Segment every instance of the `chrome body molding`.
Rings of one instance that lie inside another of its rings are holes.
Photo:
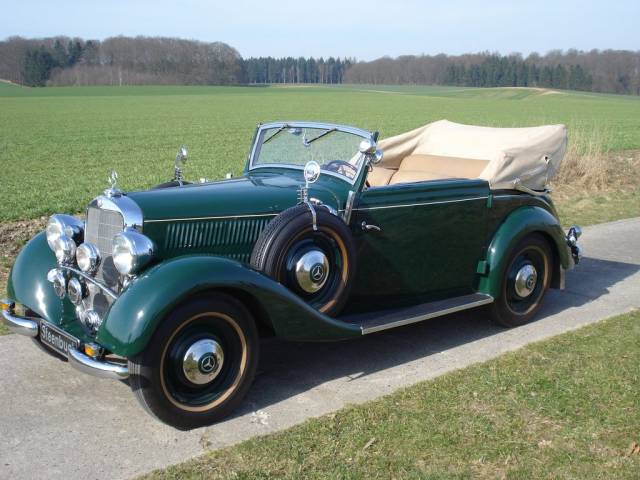
[[[38,336],[38,323],[37,319],[16,315],[13,310],[14,305],[10,304],[9,308],[2,308],[2,316],[3,322],[13,333],[25,336],[34,337],[34,338]]]
[[[348,194],[343,213],[343,220],[348,226],[351,220],[352,213],[355,209],[353,208],[356,196],[356,191],[350,190]]]
[[[70,347],[68,351],[68,360],[70,365],[78,370],[93,376],[118,380],[125,380],[129,375],[129,370],[127,365],[111,362],[104,360],[95,359],[81,352],[75,348]]]
[[[105,195],[97,197],[89,203],[89,207],[100,208],[98,209],[113,211],[120,213],[123,218],[125,228],[132,228],[142,232],[143,224],[143,215],[142,211],[135,201],[123,194],[109,197]]]
[[[407,204],[387,205],[371,207],[362,207],[352,209],[355,211],[366,211],[383,209],[400,208],[422,206],[442,204],[464,202],[469,201],[486,200],[489,196],[482,196],[480,197],[475,197],[459,199],[452,200],[434,201],[428,202]]]
[[[241,215],[218,216],[196,217],[175,218],[159,219],[149,219],[145,220],[145,223],[177,222],[182,221],[194,221],[209,220],[230,219],[234,219],[253,218],[260,217],[277,216],[280,212],[274,212],[270,213],[253,214]]]
[[[94,278],[78,269],[67,265],[60,265],[56,268],[60,269],[64,269],[74,273],[101,289],[105,293],[113,299],[115,300],[118,296],[115,292],[99,282]]]

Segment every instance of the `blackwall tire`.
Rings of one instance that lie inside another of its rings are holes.
[[[554,257],[548,242],[545,238],[538,234],[533,234],[526,237],[510,252],[506,267],[502,273],[501,293],[489,307],[490,314],[494,322],[505,327],[515,327],[528,323],[538,312],[551,281]]]
[[[351,232],[345,223],[322,206],[315,206],[317,231],[313,229],[312,216],[309,206],[301,204],[284,211],[270,222],[261,233],[254,247],[251,258],[252,267],[264,273],[293,291],[314,308],[327,315],[334,316],[340,312],[348,298],[355,275],[356,267],[356,249]]]
[[[135,395],[145,410],[163,422],[182,430],[186,430],[212,424],[229,415],[240,403],[249,389],[255,375],[259,353],[258,332],[253,318],[239,301],[227,294],[213,293],[188,300],[176,308],[165,318],[141,353],[129,360],[129,383]],[[218,350],[212,353],[204,351],[199,358],[191,353],[194,345],[218,345]],[[188,357],[191,365],[184,361]],[[214,368],[208,369],[213,362]],[[193,365],[197,367],[189,371]]]

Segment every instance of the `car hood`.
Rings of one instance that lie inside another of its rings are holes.
[[[239,216],[263,213],[277,213],[298,203],[297,192],[303,182],[297,175],[269,174],[261,174],[216,182],[186,185],[177,187],[131,192],[126,195],[136,202],[143,211],[144,221],[193,218],[207,218],[219,216]],[[339,200],[326,185],[314,184],[310,190],[312,195],[336,209]]]

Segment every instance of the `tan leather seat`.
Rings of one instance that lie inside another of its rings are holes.
[[[395,169],[390,169],[378,166],[374,166],[367,176],[367,180],[372,187],[388,185],[391,178],[398,171]]]
[[[408,156],[403,159],[398,170],[389,180],[388,184],[409,183],[450,178],[478,178],[489,162],[488,160],[481,160],[422,154],[414,154]]]

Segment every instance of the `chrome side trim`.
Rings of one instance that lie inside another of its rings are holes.
[[[356,191],[350,190],[348,194],[343,215],[343,220],[348,226],[351,220],[352,213],[354,210],[353,206],[355,201],[356,195]]]
[[[463,202],[467,201],[486,200],[489,196],[483,196],[481,197],[476,197],[460,199],[428,202],[420,203],[407,204],[387,205],[371,207],[354,208],[353,211],[363,211],[385,209],[410,207],[430,205],[442,204]]]
[[[494,299],[493,297],[486,295],[485,298],[439,310],[412,317],[401,319],[384,324],[371,326],[372,327],[361,326],[362,335],[368,334],[397,327],[414,323],[433,318],[457,312],[493,303]]]
[[[8,308],[2,308],[2,315],[3,323],[14,333],[25,336],[33,337],[37,337],[38,333],[38,323],[36,319],[15,315],[13,311],[13,305]]]
[[[68,351],[68,360],[70,365],[76,369],[83,372],[98,377],[119,380],[123,380],[129,377],[129,373],[128,366],[94,359],[74,348],[70,347]]]
[[[229,219],[236,219],[249,218],[260,217],[275,216],[279,215],[279,212],[275,212],[273,213],[256,214],[238,215],[218,216],[196,217],[177,218],[159,219],[149,219],[144,221],[146,223],[174,222],[179,221],[193,221],[206,220]]]
[[[80,276],[85,280],[100,288],[104,292],[115,300],[117,298],[117,294],[107,287],[98,282],[97,280],[78,269],[67,265],[59,265],[57,268],[65,269],[71,272],[75,273]]]

